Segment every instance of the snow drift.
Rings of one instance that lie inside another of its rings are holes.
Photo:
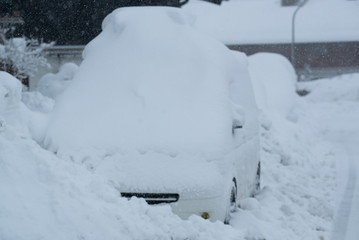
[[[330,79],[325,79],[309,82],[304,82],[300,83],[298,87],[300,91],[307,93],[306,99],[312,102],[329,102],[352,101],[354,102],[359,101],[359,83],[358,79],[359,77],[359,73],[355,74],[350,74],[334,77]]]
[[[21,134],[25,136],[29,136],[28,127],[29,123],[28,122],[28,114],[27,110],[21,100],[22,85],[16,78],[6,72],[0,71],[0,129],[5,129],[7,125],[10,129],[13,126],[21,130]]]
[[[49,73],[43,76],[39,81],[37,85],[37,90],[43,95],[47,97],[55,99],[55,98],[65,90],[71,81],[75,74],[78,68],[77,64],[71,63],[66,63],[60,67],[59,72],[55,74],[51,73]]]
[[[1,83],[0,88],[0,112],[5,113],[6,113],[5,117],[11,117],[11,115],[16,115],[17,110],[18,112],[19,105],[21,98],[21,92],[22,90],[21,83],[18,81],[11,75],[5,72],[1,71],[0,72]],[[14,121],[17,119],[10,119],[8,120]]]

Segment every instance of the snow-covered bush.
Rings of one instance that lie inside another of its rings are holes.
[[[68,85],[71,81],[75,74],[78,68],[77,64],[71,63],[65,63],[60,69],[58,73],[55,74],[51,73],[44,75],[39,81],[37,86],[37,90],[42,94],[47,97],[55,99],[56,97],[66,89]]]
[[[48,44],[42,43],[40,44],[37,40],[24,38],[12,38],[8,39],[6,36],[7,30],[5,29],[0,29],[0,70],[5,71],[11,74],[17,78],[26,85],[28,84],[28,78],[34,75],[37,71],[39,67],[44,66],[50,66],[47,62],[46,58],[43,55],[43,50],[53,45],[53,43]]]

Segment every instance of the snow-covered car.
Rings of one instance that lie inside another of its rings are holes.
[[[235,210],[237,200],[251,196],[259,187],[260,164],[259,159],[259,143],[257,109],[247,67],[247,57],[243,54],[231,51],[218,41],[197,32],[190,24],[194,21],[179,9],[160,7],[149,8],[126,8],[116,10],[104,20],[102,33],[85,47],[84,59],[70,85],[56,100],[56,105],[43,144],[64,158],[83,164],[97,176],[104,178],[126,198],[138,197],[143,198],[150,204],[170,204],[174,212],[184,219],[194,214],[213,221],[217,220],[228,222],[231,210]]]

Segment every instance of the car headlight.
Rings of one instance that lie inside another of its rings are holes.
[[[205,219],[209,219],[210,218],[210,214],[207,212],[203,212],[201,215],[202,218]]]

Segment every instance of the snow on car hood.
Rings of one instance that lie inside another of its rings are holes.
[[[157,193],[179,193],[182,199],[215,197],[223,194],[225,184],[223,179],[230,179],[227,175],[229,170],[226,166],[226,159],[222,159],[210,162],[203,159],[198,159],[198,156],[181,155],[177,156],[169,156],[162,153],[151,152],[143,154],[135,154],[115,155],[106,157],[103,161],[98,161],[94,168],[96,173],[106,176],[114,187],[120,192]]]
[[[221,43],[198,33],[191,26],[191,19],[183,13],[181,9],[160,7],[117,9],[104,20],[102,33],[86,46],[84,53],[84,60],[69,87],[57,99],[45,140],[45,147],[59,153],[69,153],[86,149],[105,151],[163,151],[177,154],[203,152],[218,156],[226,149],[231,148],[233,118],[236,109],[230,99],[229,84],[241,78],[238,59]]]

